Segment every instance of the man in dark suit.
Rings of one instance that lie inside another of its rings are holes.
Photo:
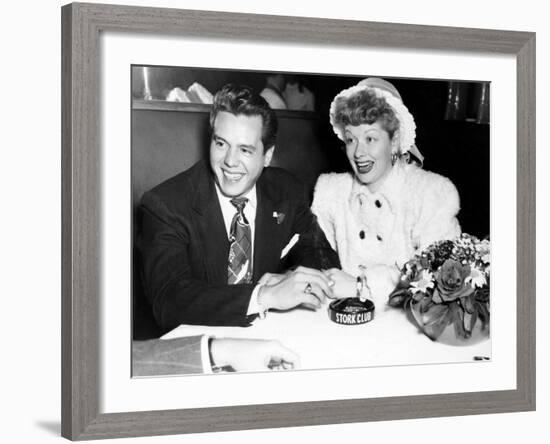
[[[329,245],[309,208],[309,203],[301,183],[285,170],[269,167],[274,151],[277,128],[276,117],[263,98],[246,87],[226,85],[215,96],[210,118],[212,134],[208,162],[200,162],[144,194],[138,213],[138,248],[141,258],[144,289],[157,322],[164,332],[183,324],[224,325],[247,326],[256,315],[262,317],[271,309],[287,310],[302,305],[316,310],[332,293],[330,280],[319,270],[339,266],[338,257]],[[281,274],[288,265],[302,265]]]

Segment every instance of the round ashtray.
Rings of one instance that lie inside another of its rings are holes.
[[[359,298],[348,297],[348,298],[337,299],[329,304],[329,317],[333,322],[344,325],[357,325],[364,324],[372,320],[374,317],[375,304],[370,300],[361,301]]]

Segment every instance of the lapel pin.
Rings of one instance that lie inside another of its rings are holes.
[[[285,215],[284,213],[280,213],[276,211],[274,211],[272,215],[277,221],[277,224],[281,224],[284,221]]]

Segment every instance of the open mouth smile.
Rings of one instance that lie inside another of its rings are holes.
[[[368,160],[366,161],[357,161],[356,159],[355,163],[357,170],[360,174],[366,174],[370,172],[373,168],[375,163],[376,162]]]
[[[222,170],[223,176],[225,180],[232,182],[236,182],[243,178],[246,175],[243,173],[232,173],[225,170]]]

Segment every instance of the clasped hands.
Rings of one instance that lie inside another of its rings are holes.
[[[281,310],[288,310],[301,305],[314,310],[318,309],[329,299],[344,297],[354,294],[355,286],[355,278],[339,269],[334,268],[322,271],[301,266],[284,274],[265,273],[258,282],[261,286],[257,300],[259,305],[266,310],[272,309]]]

